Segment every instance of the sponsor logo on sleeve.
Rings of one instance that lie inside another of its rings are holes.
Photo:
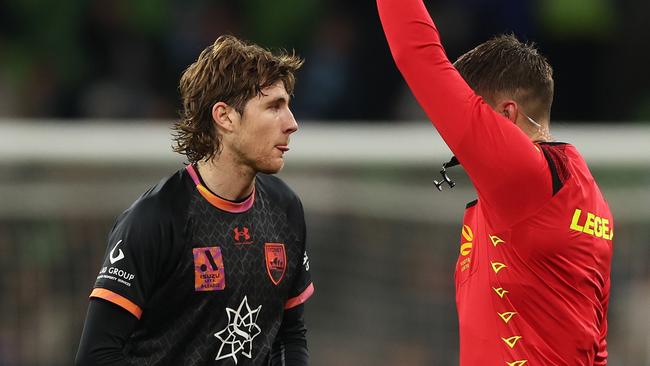
[[[117,282],[125,286],[130,287],[132,286],[132,282],[135,277],[134,273],[131,273],[126,270],[121,269],[112,265],[115,264],[125,258],[124,252],[119,248],[120,244],[123,244],[123,240],[119,240],[112,249],[109,253],[109,261],[111,266],[105,266],[101,268],[98,277],[97,275],[97,280],[103,279]]]
[[[308,256],[306,251],[304,252],[303,261],[303,265],[306,271],[309,271],[310,267],[310,264]]]
[[[120,248],[116,255],[115,251],[122,242],[122,240],[119,240],[113,248],[109,254],[109,259],[111,264],[115,264],[117,262],[121,260],[125,257],[124,254]]]

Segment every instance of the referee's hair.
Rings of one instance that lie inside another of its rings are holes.
[[[303,60],[294,54],[282,50],[275,54],[257,45],[243,41],[231,35],[225,35],[219,37],[214,43],[203,50],[196,61],[183,72],[179,85],[182,107],[179,120],[173,124],[173,150],[186,156],[191,164],[203,160],[208,160],[219,154],[221,148],[219,135],[212,120],[212,106],[220,101],[229,105],[242,115],[247,102],[260,94],[263,89],[279,81],[283,82],[287,93],[292,94],[295,82],[294,73],[303,65]]]
[[[459,57],[454,65],[461,75],[474,91],[490,103],[494,103],[497,96],[506,95],[525,107],[527,112],[532,118],[549,120],[554,91],[553,70],[545,57],[541,55],[533,43],[523,43],[511,34],[497,36],[481,44]]]

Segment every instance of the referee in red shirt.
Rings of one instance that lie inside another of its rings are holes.
[[[377,0],[380,18],[395,62],[422,107],[469,176],[477,191],[478,199],[467,205],[460,237],[460,251],[455,273],[457,306],[460,332],[460,364],[521,366],[546,365],[605,365],[607,361],[607,310],[610,291],[610,274],[614,225],[611,212],[584,160],[575,147],[570,144],[550,141],[549,127],[553,90],[552,68],[532,45],[520,43],[514,36],[499,36],[484,43],[462,56],[452,65],[445,55],[438,32],[421,0]]]

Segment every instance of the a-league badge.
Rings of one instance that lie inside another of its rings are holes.
[[[284,244],[278,243],[265,243],[265,252],[266,266],[267,272],[272,282],[276,285],[280,283],[284,276],[286,268],[286,256]]]
[[[224,290],[226,285],[225,278],[225,271],[223,263],[223,259],[220,247],[217,246],[213,247],[209,247],[193,248],[193,254],[195,274],[195,291],[207,291]]]

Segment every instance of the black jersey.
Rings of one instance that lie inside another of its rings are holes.
[[[91,295],[117,304],[141,320],[124,348],[127,358],[135,365],[257,365],[264,364],[281,323],[284,311],[305,302],[313,292],[305,246],[305,227],[303,209],[299,199],[279,178],[258,173],[253,193],[245,201],[236,203],[224,200],[211,193],[202,183],[195,169],[191,165],[162,181],[143,195],[119,217],[110,234],[104,262]]]

